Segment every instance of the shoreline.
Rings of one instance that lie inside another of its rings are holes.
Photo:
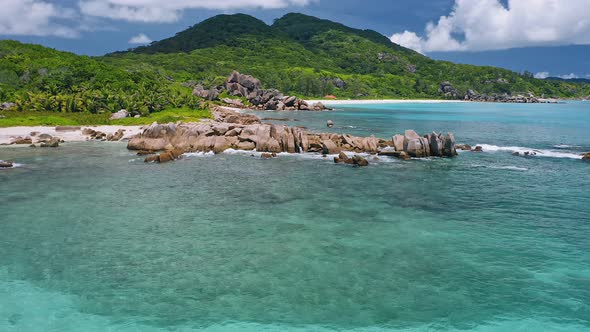
[[[132,126],[110,125],[101,125],[99,126],[74,126],[79,130],[58,131],[56,126],[30,126],[8,127],[0,128],[0,145],[9,145],[16,138],[20,137],[24,138],[29,137],[35,138],[31,133],[36,132],[40,134],[47,134],[61,139],[67,142],[81,142],[89,140],[89,135],[83,135],[82,130],[87,128],[105,133],[106,135],[113,134],[121,129],[125,131],[125,133],[122,139],[127,139],[140,133],[141,133],[143,126]]]
[[[446,100],[424,99],[407,100],[401,99],[389,99],[353,100],[339,100],[321,99],[319,100],[305,100],[307,103],[312,104],[320,102],[321,103],[329,106],[332,105],[361,105],[365,104],[369,105],[376,104],[400,104],[407,103],[428,104],[451,103],[466,103],[470,101],[458,100]]]

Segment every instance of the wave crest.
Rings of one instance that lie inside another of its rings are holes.
[[[486,144],[477,144],[477,146],[481,146],[484,152],[518,152],[523,154],[526,152],[534,152],[536,153],[535,157],[546,157],[557,158],[578,159],[582,159],[582,155],[578,153],[568,152],[562,151],[558,151],[543,149],[537,149],[524,147],[512,146],[501,146]]]

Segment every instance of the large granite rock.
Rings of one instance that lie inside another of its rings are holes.
[[[121,119],[125,118],[129,116],[129,112],[127,110],[123,109],[119,111],[114,113],[110,116],[109,120],[114,120]]]
[[[430,136],[430,152],[432,156],[439,156],[437,157],[443,156],[443,151],[444,147],[443,143],[443,139],[440,134],[432,133]]]
[[[394,147],[396,151],[404,151],[404,145],[405,137],[402,135],[396,134],[398,135],[393,136],[392,140]]]
[[[16,104],[14,103],[9,102],[5,102],[0,104],[0,110],[8,110],[16,107]]]
[[[443,156],[448,157],[454,157],[458,155],[456,149],[456,144],[454,136],[452,133],[448,133],[445,137],[443,143]]]
[[[438,92],[446,96],[447,97],[451,97],[456,98],[459,94],[458,90],[450,83],[450,82],[447,81],[439,83],[439,87]]]
[[[404,137],[404,150],[412,157],[416,158],[429,157],[430,155],[430,144],[427,139],[418,135],[415,131],[411,130],[406,130]]]

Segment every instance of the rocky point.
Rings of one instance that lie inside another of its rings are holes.
[[[254,115],[237,113],[219,106],[213,111],[216,121],[209,123],[160,124],[154,123],[146,128],[142,133],[130,139],[128,143],[128,149],[142,151],[175,151],[175,157],[180,152],[208,152],[221,153],[228,149],[232,149],[270,153],[318,153],[326,155],[337,155],[342,152],[377,154],[396,157],[402,159],[429,157],[453,157],[457,155],[454,136],[450,133],[446,135],[433,133],[422,137],[412,130],[406,131],[404,135],[394,135],[391,140],[385,140],[374,137],[358,137],[346,134],[326,133],[311,133],[304,128],[262,123]],[[177,158],[161,158],[147,161],[169,161]],[[357,164],[365,164],[365,161],[357,160]]]

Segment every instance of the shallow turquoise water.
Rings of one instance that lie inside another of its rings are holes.
[[[69,143],[56,150],[0,147],[0,159],[15,159],[22,167],[0,171],[0,331],[423,331],[427,330],[530,331],[590,331],[590,165],[574,157],[590,148],[590,104],[572,103],[563,105],[411,104],[344,107],[329,113],[271,113],[267,116],[297,118],[291,123],[322,131],[328,118],[337,122],[334,131],[387,137],[410,127],[422,132],[436,130],[455,131],[458,141],[489,147],[483,154],[464,153],[458,158],[411,161],[382,160],[362,169],[336,165],[320,156],[282,156],[275,160],[261,160],[248,154],[191,156],[171,164],[147,165],[118,143]],[[508,147],[536,148],[544,154],[535,158],[513,157]]]

